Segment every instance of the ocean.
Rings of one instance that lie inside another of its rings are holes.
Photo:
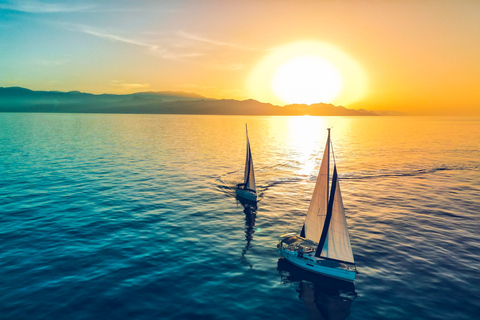
[[[298,117],[5,113],[0,113],[0,319],[406,319],[478,319],[480,311],[480,118],[412,117]],[[296,269],[280,258],[275,248],[282,234],[300,232],[313,190],[327,135],[326,127],[330,129],[353,251],[359,273],[354,285],[344,286]],[[243,180],[246,141],[245,123],[248,127],[259,197],[257,208],[245,207],[235,197],[235,185]]]

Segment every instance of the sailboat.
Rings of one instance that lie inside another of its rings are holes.
[[[248,135],[248,129],[246,124],[246,132],[247,144],[245,168],[244,177],[244,182],[237,185],[236,193],[239,198],[249,201],[256,202],[257,198],[255,180],[254,172],[252,155]]]
[[[314,191],[303,227],[300,236],[293,234],[281,235],[282,240],[277,246],[279,254],[298,267],[320,274],[339,279],[353,282],[357,273],[350,241],[335,161],[330,191],[329,189],[330,175],[330,155],[331,151],[330,130],[328,128],[328,135],[325,149]]]

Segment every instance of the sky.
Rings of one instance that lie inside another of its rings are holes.
[[[302,56],[328,62],[341,76],[337,79],[342,86],[331,89],[340,92],[336,97],[321,101],[350,108],[377,111],[395,111],[416,115],[439,115],[480,116],[480,1],[412,0],[368,1],[288,1],[251,0],[235,1],[222,0],[200,1],[78,1],[0,0],[0,87],[20,86],[34,90],[80,91],[94,93],[129,93],[145,91],[182,91],[196,93],[210,98],[243,100],[252,99],[279,105],[288,104],[275,91],[290,90],[291,84],[282,80],[281,70],[291,70],[284,63]],[[326,81],[333,80],[334,75],[327,72]],[[282,83],[276,88],[271,86],[275,81]],[[306,64],[317,73],[313,67],[312,61]]]

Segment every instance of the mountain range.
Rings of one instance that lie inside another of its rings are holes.
[[[322,103],[309,105],[301,104],[290,104],[282,107],[250,99],[241,101],[229,99],[211,99],[192,93],[166,91],[162,92],[143,92],[119,95],[115,94],[93,94],[76,91],[65,92],[53,91],[35,91],[19,87],[0,87],[0,112],[28,112],[61,113],[110,113],[133,114],[195,114],[218,115],[308,115],[331,116],[371,116],[380,115],[370,111],[349,109],[345,107]]]

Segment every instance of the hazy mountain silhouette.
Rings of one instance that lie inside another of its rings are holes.
[[[370,116],[378,114],[364,110],[355,110],[323,103],[308,105],[293,104],[282,107],[256,101],[251,99],[242,101],[209,99],[193,93],[177,92],[142,92],[122,95],[108,94],[97,95],[75,91],[68,92],[50,91],[34,91],[19,87],[12,87],[6,88],[0,87],[0,112],[45,112],[68,113],[113,113],[136,114],[197,114],[220,115],[311,115],[334,116]]]

